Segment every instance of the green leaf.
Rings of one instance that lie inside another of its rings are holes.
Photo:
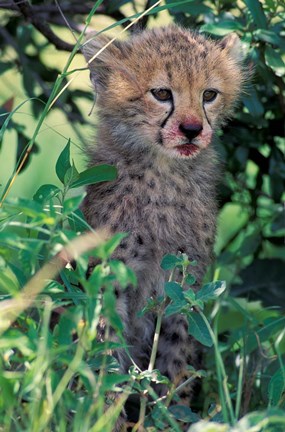
[[[181,313],[183,309],[187,306],[187,302],[184,300],[178,300],[168,305],[165,310],[165,316],[169,316],[174,314]]]
[[[200,27],[200,32],[205,32],[219,36],[223,36],[231,32],[238,31],[243,31],[243,27],[238,21],[228,20],[224,20],[217,23],[209,23],[205,24]]]
[[[256,259],[247,267],[239,273],[239,278],[243,282],[239,284],[234,284],[231,288],[231,292],[236,296],[245,296],[251,299],[256,299],[261,300],[267,306],[278,306],[284,309],[285,307],[285,291],[284,289],[285,283],[284,260],[275,258],[277,259]]]
[[[40,203],[44,203],[51,200],[53,198],[60,192],[60,189],[54,185],[50,184],[45,184],[41,186],[40,187],[34,195],[33,198],[33,200],[38,202]]]
[[[269,402],[271,406],[277,406],[282,397],[283,394],[285,390],[285,377],[282,369],[279,369],[271,378],[269,384],[268,390],[269,398]]]
[[[270,46],[266,46],[265,51],[265,60],[266,64],[274,70],[277,76],[283,76],[285,73],[285,64],[282,58],[280,53],[275,50]]]
[[[98,165],[90,168],[80,173],[78,177],[75,181],[71,183],[71,187],[73,188],[96,183],[100,182],[111,181],[115,180],[117,177],[117,168],[111,165],[103,164],[102,165]]]
[[[42,217],[45,219],[47,216],[41,204],[35,201],[22,198],[16,198],[12,197],[5,201],[5,209],[15,211],[15,210],[21,212],[27,216],[29,216],[32,218]]]
[[[59,157],[56,163],[56,172],[57,176],[62,183],[64,184],[65,174],[66,176],[67,171],[71,168],[70,157],[70,139],[69,139],[67,144],[59,156]]]
[[[197,312],[192,311],[188,316],[188,333],[191,335],[198,341],[204,345],[210,348],[213,344],[213,342],[207,326],[203,319],[201,315]]]
[[[167,295],[171,300],[176,301],[183,301],[184,299],[183,290],[180,284],[179,284],[175,282],[166,282],[165,285],[165,291]]]
[[[119,384],[123,382],[127,382],[130,380],[130,376],[128,375],[123,375],[111,374],[107,374],[109,375],[104,375],[103,382],[104,391],[105,390],[115,390],[116,385]]]
[[[267,25],[267,22],[265,14],[263,10],[262,5],[258,0],[244,0],[245,3],[249,10],[251,14],[255,24],[260,28],[266,29]]]
[[[251,115],[255,117],[259,117],[263,116],[264,112],[264,108],[263,105],[260,100],[259,96],[256,91],[252,86],[247,92],[248,93],[247,95],[242,97],[242,101],[245,106],[248,110]]]
[[[212,12],[211,8],[205,5],[199,0],[188,0],[185,5],[179,1],[176,1],[177,5],[174,4],[176,3],[172,0],[166,0],[166,4],[170,7],[171,7],[171,13],[175,14],[176,13],[188,13],[192,15],[193,16],[197,16],[197,15],[210,13]]]
[[[276,211],[273,221],[271,225],[271,229],[274,233],[280,230],[285,230],[285,207],[284,209],[281,205]]]
[[[77,210],[78,210],[79,207],[81,203],[85,196],[85,194],[82,194],[82,195],[70,198],[64,201],[63,206],[63,214],[66,215],[67,215]]]
[[[252,33],[256,39],[272,44],[270,45],[275,45],[279,47],[282,43],[282,41],[280,37],[275,33],[273,31],[262,29],[258,29]]]
[[[161,262],[161,268],[164,270],[171,270],[178,266],[181,266],[184,261],[184,259],[183,258],[172,254],[169,254],[164,256]]]
[[[108,15],[112,15],[113,12],[117,11],[120,7],[129,2],[129,0],[111,0],[107,2],[106,9],[106,14]]]
[[[0,383],[1,391],[2,395],[5,395],[5,397],[1,397],[1,406],[3,402],[3,404],[6,410],[9,410],[15,404],[16,400],[14,393],[15,384],[12,379],[5,378],[1,373],[0,378]]]
[[[239,251],[241,256],[245,257],[246,256],[251,255],[256,252],[257,249],[261,243],[262,238],[261,237],[260,233],[256,231],[252,234],[245,237]]]
[[[110,324],[114,329],[114,330],[119,332],[120,334],[123,329],[123,325],[121,319],[116,310],[116,299],[114,293],[110,290],[109,286],[104,293],[103,300],[103,313],[105,317],[109,320]]]
[[[0,62],[0,75],[1,75],[8,70],[9,70],[15,65],[11,62]]]
[[[103,260],[105,260],[109,258],[119,245],[122,239],[126,237],[127,237],[128,234],[124,233],[117,233],[109,240],[103,245],[97,247],[94,253],[96,256]]]
[[[64,176],[63,182],[66,187],[71,188],[73,183],[78,180],[79,176],[79,174],[74,164],[72,166],[68,168]]]
[[[226,284],[225,281],[214,281],[216,282],[212,282],[205,285],[197,292],[196,297],[197,300],[201,300],[204,302],[208,302],[209,300],[213,300],[217,298],[224,292],[226,288]]]
[[[68,217],[68,221],[71,229],[76,232],[84,232],[88,229],[88,225],[81,210],[79,209],[77,209],[71,213]]]
[[[111,260],[109,263],[110,267],[112,271],[115,275],[117,280],[121,286],[123,288],[125,288],[130,284],[136,287],[137,281],[135,273],[122,262],[118,260]]]
[[[189,422],[193,423],[199,421],[200,419],[201,418],[188,407],[183,405],[175,405],[169,407],[168,410],[176,419],[185,422]]]
[[[184,292],[184,296],[188,302],[189,300],[191,304],[193,302],[194,302],[196,298],[195,292],[191,289],[188,290]]]
[[[190,274],[189,273],[186,277],[185,282],[186,285],[191,285],[195,284],[196,280],[195,276],[194,276]]]

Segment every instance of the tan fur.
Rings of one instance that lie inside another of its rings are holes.
[[[198,34],[173,26],[143,32],[125,41],[116,41],[98,56],[90,65],[91,79],[97,91],[98,129],[96,143],[88,148],[90,164],[109,163],[118,168],[118,179],[113,182],[89,186],[83,209],[89,224],[94,228],[109,226],[115,231],[127,231],[130,237],[123,241],[115,255],[136,271],[138,279],[138,288],[129,287],[124,291],[118,291],[118,310],[124,322],[126,339],[133,359],[142,370],[147,368],[152,344],[155,321],[155,317],[150,313],[139,319],[137,314],[149,298],[162,295],[165,276],[159,265],[164,254],[183,252],[199,263],[192,270],[197,279],[196,288],[200,285],[207,266],[212,259],[216,222],[215,192],[217,171],[213,141],[214,133],[232,112],[233,106],[238,98],[244,77],[240,56],[239,41],[236,35],[230,35],[218,42],[211,41]],[[182,316],[173,316],[164,320],[155,367],[177,384],[177,377],[187,377],[187,364],[195,364],[196,358],[195,344],[188,335],[186,322]],[[85,43],[83,51],[87,61],[108,42],[107,37],[97,36]],[[160,88],[171,90],[172,100],[158,101],[151,90]],[[218,93],[216,99],[209,103],[203,102],[203,94],[206,89],[215,89]],[[126,372],[131,363],[125,353],[118,353],[122,371]],[[201,128],[195,137],[189,138],[181,130],[181,126],[188,128]],[[160,388],[161,395],[166,389]]]

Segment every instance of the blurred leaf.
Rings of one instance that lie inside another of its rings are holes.
[[[26,64],[23,64],[22,67],[22,72],[23,86],[26,92],[29,97],[34,97],[35,95],[34,88],[35,90],[35,80],[31,78],[32,72]]]
[[[261,241],[261,236],[259,232],[256,230],[253,234],[246,236],[240,248],[239,252],[242,257],[244,257],[255,253]]]
[[[23,198],[10,198],[5,201],[5,208],[8,210],[14,211],[18,211],[32,218],[36,218],[39,217],[45,219],[48,217],[42,206],[38,202],[30,200]]]
[[[171,13],[188,13],[194,16],[198,16],[196,15],[211,13],[211,8],[207,6],[202,2],[198,0],[189,0],[183,4],[184,3],[178,0],[176,2],[172,0],[166,0],[166,5],[170,7],[171,9],[170,8]],[[177,6],[174,4],[177,3]]]
[[[281,207],[280,205],[280,207],[277,211],[273,221],[271,225],[271,230],[274,232],[281,230],[285,230],[285,207]]]
[[[265,58],[266,64],[274,70],[277,76],[283,76],[285,73],[285,64],[282,58],[280,53],[275,50],[270,46],[266,46],[265,51]]]
[[[284,291],[285,282],[284,261],[277,259],[256,259],[253,263],[243,270],[241,271],[239,275],[243,282],[240,285],[234,284],[231,289],[232,294],[249,297],[251,299],[261,299],[265,305],[278,305],[283,308],[285,308],[285,289]]]
[[[130,284],[136,287],[137,281],[135,273],[122,262],[118,260],[110,260],[109,263],[110,267],[112,271],[115,275],[117,280],[122,288],[125,288]]]
[[[269,384],[268,390],[269,398],[269,404],[272,406],[277,406],[280,401],[285,390],[285,380],[284,371],[280,368],[271,378]]]
[[[263,10],[262,5],[259,1],[260,0],[244,0],[244,1],[250,12],[257,27],[260,28],[266,29],[267,27],[267,22],[265,14]]]
[[[271,44],[271,45],[275,45],[279,47],[282,43],[281,38],[277,34],[272,31],[263,29],[257,29],[257,30],[253,32],[253,34],[257,39]]]
[[[79,209],[77,209],[71,213],[68,217],[68,221],[71,229],[76,232],[83,232],[87,230],[88,228],[87,221],[86,223],[85,218],[81,210]]]
[[[31,42],[32,42],[31,37],[31,33],[32,35],[33,28],[32,24],[25,24],[27,25],[22,25],[18,26],[16,30],[17,35],[18,45],[21,50],[21,51],[25,51],[26,46]]]
[[[128,234],[124,233],[117,233],[109,240],[103,245],[99,247],[97,247],[94,253],[94,255],[104,260],[108,259],[111,255],[116,249],[119,245],[123,238],[127,237]]]
[[[85,185],[94,184],[100,182],[111,181],[117,179],[117,171],[116,167],[107,164],[98,165],[88,169],[80,173],[78,177],[71,185],[72,189],[73,188]]]
[[[228,20],[224,20],[216,23],[211,23],[205,24],[200,27],[200,32],[205,32],[219,36],[223,36],[231,32],[243,31],[243,26],[238,21]]]
[[[3,376],[4,374],[0,373],[0,385],[1,389],[0,400],[1,405],[2,405],[2,403],[6,410],[10,410],[8,409],[15,404],[14,391],[14,380],[8,379]]]
[[[11,69],[13,67],[13,63],[11,62],[2,62],[1,60],[0,65],[0,75],[1,75],[6,72],[6,71]],[[11,111],[10,109],[9,111]]]
[[[129,3],[129,0],[109,0],[107,3],[107,14],[111,14],[116,11],[119,10],[120,7],[127,3]]]
[[[63,213],[64,215],[68,215],[73,212],[79,209],[79,207],[83,200],[86,194],[84,192],[82,195],[70,198],[65,200],[63,204]]]
[[[191,335],[198,341],[202,344],[208,347],[212,347],[213,343],[212,339],[206,324],[205,323],[203,319],[199,313],[193,311],[187,315],[188,323],[188,333]]]
[[[252,87],[248,90],[246,95],[242,97],[242,100],[245,106],[253,117],[262,117],[264,113],[264,109],[263,105],[259,99],[259,96],[256,91],[253,87]]]
[[[170,413],[178,420],[185,422],[189,422],[193,423],[199,421],[200,419],[201,418],[188,407],[183,405],[173,405],[175,406],[170,406],[169,409]]]
[[[27,136],[20,131],[18,131],[17,136],[17,146],[16,159],[17,161],[21,161],[25,152],[27,150],[30,140]],[[29,164],[31,160],[31,155],[33,154],[37,154],[39,151],[39,147],[35,142],[33,146],[30,150],[28,156],[25,161],[21,168],[21,172],[25,169],[26,169]]]

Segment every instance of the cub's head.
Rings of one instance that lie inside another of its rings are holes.
[[[192,158],[210,145],[214,131],[231,115],[233,107],[240,95],[245,73],[242,64],[242,59],[239,39],[235,34],[231,34],[219,41],[211,41],[198,34],[173,26],[145,31],[124,41],[115,41],[103,48],[110,40],[104,35],[94,35],[83,45],[83,52],[90,68],[92,81],[97,92],[99,112],[104,119],[104,124],[116,144],[122,146],[130,146],[135,150],[149,146],[158,152],[162,151],[172,158]]]

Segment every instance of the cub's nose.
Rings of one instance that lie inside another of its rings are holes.
[[[203,126],[200,124],[183,123],[179,125],[179,129],[189,140],[190,141],[199,135],[202,130],[203,130]]]

